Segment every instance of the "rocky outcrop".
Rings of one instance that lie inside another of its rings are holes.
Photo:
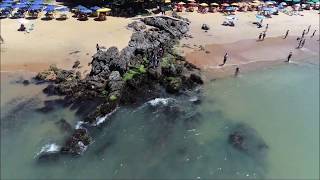
[[[161,87],[165,88],[169,93],[178,93],[184,90],[193,88],[203,83],[199,69],[193,65],[185,61],[184,57],[180,56],[175,52],[174,47],[180,39],[184,37],[189,29],[188,24],[185,20],[181,21],[172,19],[165,17],[152,17],[144,19],[140,22],[133,23],[128,26],[135,30],[129,42],[127,47],[119,51],[117,47],[111,47],[107,49],[100,49],[97,53],[93,55],[90,73],[82,79],[76,69],[81,65],[77,62],[72,70],[66,70],[60,69],[55,66],[51,66],[48,70],[38,74],[35,79],[54,82],[45,89],[44,92],[50,94],[64,95],[72,103],[78,103],[87,100],[99,99],[102,102],[97,105],[96,109],[84,118],[84,121],[92,125],[98,125],[97,120],[111,113],[120,105],[125,104],[131,104],[146,101],[158,97],[161,91]],[[89,132],[83,128],[75,131],[61,149],[61,153],[80,154],[90,142]]]

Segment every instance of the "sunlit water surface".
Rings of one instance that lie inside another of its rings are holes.
[[[32,85],[24,86],[14,81],[19,80],[19,75],[6,74],[1,76],[1,179],[45,179],[146,178],[180,178],[196,179],[219,178],[264,178],[268,179],[293,178],[314,179],[319,176],[319,65],[304,64],[282,66],[251,73],[244,74],[239,77],[213,81],[203,87],[200,105],[189,101],[195,97],[183,95],[146,103],[138,107],[122,107],[101,126],[90,131],[95,140],[81,157],[62,157],[56,161],[42,162],[37,162],[36,155],[44,145],[52,143],[61,144],[68,135],[55,124],[62,117],[75,126],[80,117],[75,115],[75,111],[68,108],[57,108],[53,111],[44,114],[34,110],[43,106],[43,100],[49,99],[41,91],[46,85]],[[253,144],[265,143],[268,147],[263,154],[256,149],[248,153],[234,148],[228,142],[228,135],[239,125],[243,125],[253,132],[254,140]]]

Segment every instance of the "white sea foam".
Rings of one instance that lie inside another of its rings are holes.
[[[44,153],[55,153],[59,151],[60,151],[60,146],[54,143],[50,143],[52,144],[47,144],[42,147],[40,151],[35,155],[38,156]]]
[[[146,103],[150,104],[151,106],[164,105],[165,105],[165,106],[169,104],[169,102],[171,102],[175,100],[172,98],[157,98],[152,100],[151,100]]]
[[[75,126],[75,129],[79,129],[83,127],[81,126],[84,124],[86,124],[86,122],[80,121],[78,121]]]
[[[96,121],[93,125],[93,126],[97,126],[104,122],[105,122],[106,119],[110,116],[117,111],[118,107],[116,108],[112,111],[106,115],[102,117],[98,117],[96,120]]]

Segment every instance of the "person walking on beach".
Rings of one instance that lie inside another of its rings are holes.
[[[227,62],[228,58],[228,54],[227,52],[224,56],[224,58],[223,62],[220,66],[226,65],[224,64]]]
[[[239,72],[240,74],[240,69],[238,65],[235,70],[235,76],[238,76]]]
[[[286,61],[284,62],[290,62],[290,60],[292,57],[292,51],[291,51],[288,56]]]
[[[308,34],[310,30],[311,26],[312,25],[309,25],[307,31],[306,35],[307,34]]]
[[[263,40],[264,40],[266,36],[266,32],[263,32],[262,39]]]
[[[289,31],[290,30],[287,30],[285,35],[284,38],[285,40],[287,38]]]
[[[303,38],[305,34],[305,30],[304,28],[302,35],[301,39],[302,38]]]
[[[316,32],[316,30],[314,30],[313,35],[312,33],[311,38],[313,38]]]
[[[98,44],[96,44],[96,48],[97,52],[101,49],[100,48]]]
[[[302,45],[303,38],[301,38],[298,45],[297,49],[301,48],[301,43]]]
[[[305,43],[305,39],[304,38],[301,44],[301,49],[303,47]]]
[[[262,33],[260,33],[258,39],[259,37],[259,41],[261,41],[262,35]]]
[[[266,27],[265,31],[269,30],[268,29],[269,24],[267,24]]]

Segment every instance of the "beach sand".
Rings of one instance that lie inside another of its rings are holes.
[[[314,57],[318,59],[319,55],[319,23],[319,16],[316,11],[302,11],[303,16],[291,16],[281,13],[279,15],[264,19],[264,25],[269,24],[265,41],[257,41],[259,34],[265,30],[265,26],[259,29],[252,23],[256,21],[255,16],[256,12],[240,12],[236,13],[237,20],[235,27],[227,27],[221,25],[226,17],[219,13],[198,14],[200,13],[181,13],[181,15],[191,20],[190,30],[189,34],[193,37],[181,41],[180,45],[181,51],[186,57],[188,61],[200,67],[204,72],[208,80],[219,78],[231,75],[233,75],[237,66],[240,67],[240,71],[243,72],[254,70],[279,64],[283,64],[291,50],[293,53],[292,61],[300,61]],[[296,49],[298,44],[297,37],[301,35],[303,30],[308,28],[311,25],[310,33],[306,36],[306,42],[304,47],[300,49]],[[228,61],[224,67],[219,66],[223,60],[223,56],[227,51],[229,55]],[[201,29],[202,23],[206,23],[211,28],[206,32]],[[282,39],[287,29],[290,30],[288,39]],[[309,36],[317,29],[316,35],[312,38]]]
[[[115,46],[121,49],[126,46],[133,32],[125,27],[133,20],[124,18],[108,17],[107,21],[100,22],[94,21],[92,17],[87,21],[79,21],[69,15],[69,19],[65,21],[60,21],[56,20],[46,21],[38,19],[29,21],[27,28],[34,24],[34,29],[30,33],[18,32],[19,24],[17,20],[11,19],[1,19],[1,36],[4,40],[4,44],[1,44],[1,71],[27,70],[36,72],[47,68],[51,64],[56,64],[60,67],[68,69],[72,67],[73,63],[77,60],[79,60],[84,70],[88,70],[88,63],[92,60],[91,56],[96,52],[96,44],[107,47]]]
[[[304,16],[289,16],[282,13],[269,19],[265,19],[264,24],[268,23],[269,27],[266,40],[262,42],[256,42],[257,37],[265,28],[258,29],[252,22],[256,21],[255,12],[237,12],[236,16],[238,19],[235,27],[226,27],[221,25],[225,18],[224,14],[218,13],[212,13],[204,14],[183,12],[179,14],[191,20],[190,29],[189,33],[194,38],[183,39],[180,43],[180,49],[182,54],[186,55],[187,60],[195,64],[213,76],[218,77],[232,74],[236,64],[242,64],[241,71],[249,67],[259,68],[275,63],[267,60],[283,60],[292,49],[294,53],[293,59],[303,58],[319,54],[319,41],[315,41],[319,38],[319,31],[313,39],[307,37],[306,46],[302,49],[297,50],[293,48],[298,44],[293,36],[299,36],[308,25],[312,25],[310,33],[306,36],[310,36],[314,29],[319,29],[319,16],[316,11],[303,11]],[[122,50],[127,44],[133,32],[125,27],[134,20],[129,18],[108,17],[107,21],[101,22],[94,21],[91,17],[88,21],[79,21],[69,15],[69,19],[65,21],[56,21],[58,20],[44,21],[39,19],[35,20],[29,20],[28,27],[34,23],[34,29],[29,33],[17,32],[19,25],[18,20],[8,19],[1,19],[1,36],[4,40],[4,44],[1,44],[1,72],[8,71],[25,70],[35,72],[45,69],[51,64],[55,64],[66,69],[70,69],[73,63],[77,60],[81,61],[82,71],[85,72],[89,69],[88,63],[92,60],[92,56],[96,51],[95,43],[107,47],[115,46]],[[230,60],[224,68],[216,68],[221,62],[226,51],[229,52]],[[290,37],[285,40],[279,38],[284,34],[287,29],[290,29]],[[201,26],[204,22],[212,28],[207,32],[201,30]],[[250,64],[249,61],[261,61],[261,63]],[[204,47],[205,51],[199,51],[199,45]]]

